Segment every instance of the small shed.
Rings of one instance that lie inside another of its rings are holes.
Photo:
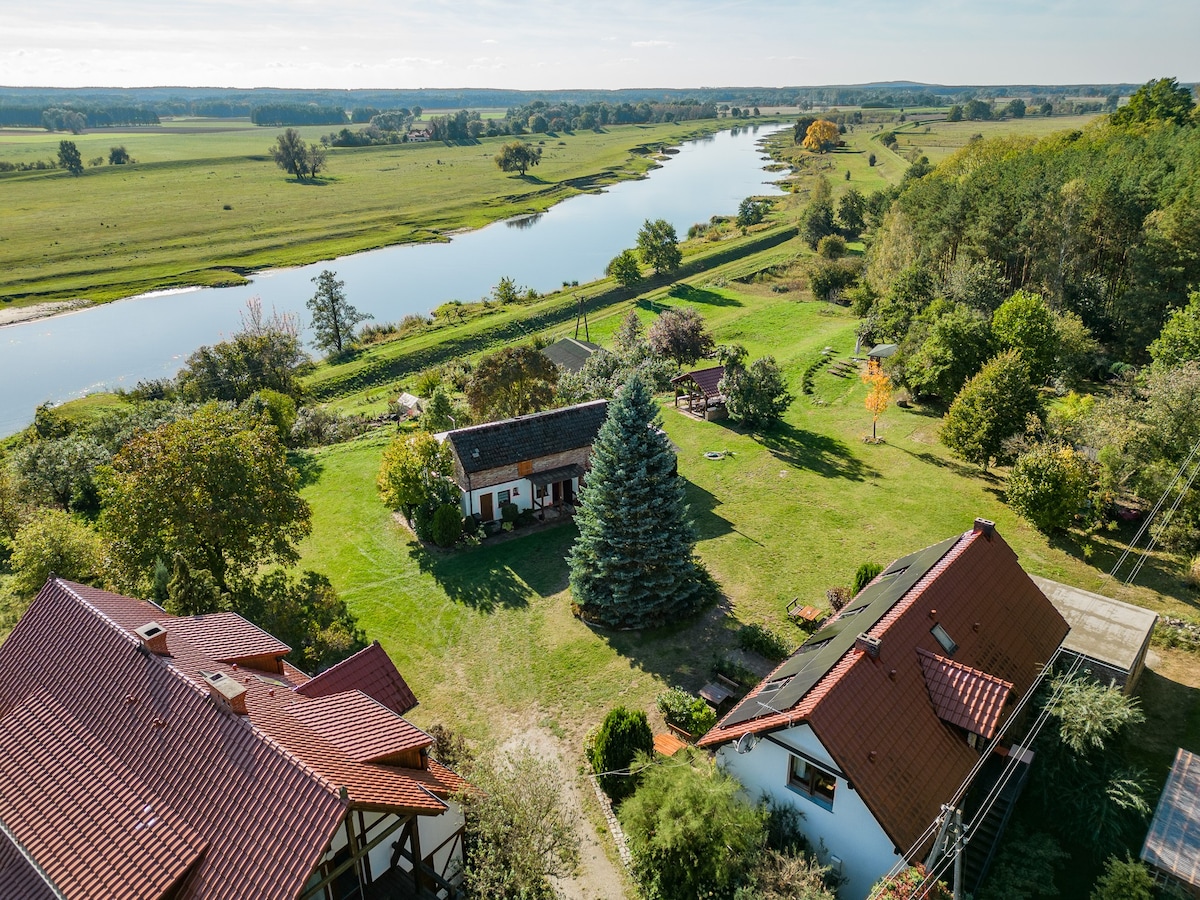
[[[589,357],[602,348],[597,345],[588,341],[582,341],[572,338],[564,338],[542,349],[542,353],[546,356],[560,368],[571,373],[575,373],[581,370]]]
[[[681,398],[687,400],[687,413],[707,420],[722,417],[725,413],[725,398],[717,388],[725,373],[724,366],[716,366],[682,374],[672,379],[675,390],[675,407],[679,408]]]
[[[1185,750],[1179,749],[1156,808],[1140,857],[1160,878],[1176,884],[1193,896],[1200,897],[1200,756]]]
[[[398,416],[400,420],[419,417],[424,410],[425,400],[406,392],[402,392],[398,397],[396,401]]]
[[[878,344],[868,352],[868,359],[881,360],[890,357],[898,351],[898,345],[894,344]]]
[[[1072,628],[1063,644],[1064,651],[1082,658],[1083,666],[1102,683],[1120,685],[1126,694],[1131,694],[1143,670],[1152,632],[1158,618],[1157,614],[1147,609],[1036,576],[1030,576]]]

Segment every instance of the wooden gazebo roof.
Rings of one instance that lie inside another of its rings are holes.
[[[721,396],[718,386],[724,375],[724,366],[715,366],[682,374],[672,379],[672,384],[678,385],[691,381],[707,400]]]

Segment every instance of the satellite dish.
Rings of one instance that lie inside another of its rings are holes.
[[[735,745],[735,751],[739,754],[744,754],[750,752],[758,742],[758,737],[752,733],[746,733],[739,738]]]

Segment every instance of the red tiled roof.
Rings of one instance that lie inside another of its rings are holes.
[[[281,657],[290,652],[291,648],[273,636],[234,612],[220,612],[203,615],[171,618],[170,633],[182,637],[197,651],[220,662],[234,663],[259,657]]]
[[[0,822],[0,897],[22,898],[20,900],[63,900],[63,895],[52,887],[48,879],[28,854],[14,842],[7,832],[6,828]]]
[[[409,751],[428,747],[433,744],[433,739],[381,704],[359,691],[347,691],[293,705],[291,711],[293,716],[343,750],[350,758],[361,762],[378,761]]]
[[[927,688],[937,716],[944,721],[963,728],[987,739],[991,739],[999,725],[1004,705],[1012,690],[1012,684],[989,674],[930,652],[922,648],[917,649]]]
[[[417,700],[399,672],[379,643],[375,641],[371,645],[298,686],[298,692],[310,697],[322,697],[356,688],[399,715],[403,715],[417,705]]]
[[[77,885],[67,897],[160,897],[162,883],[183,872],[175,900],[295,897],[349,807],[434,815],[447,808],[440,798],[464,785],[459,777],[432,763],[427,771],[362,761],[293,713],[307,704],[336,704],[338,697],[314,700],[292,690],[289,683],[302,675],[289,666],[283,676],[236,669],[206,654],[194,645],[196,619],[176,620],[154,605],[55,579],[46,585],[0,650],[0,824],[46,868],[66,867],[52,876]],[[236,678],[246,689],[247,716],[236,716],[211,702],[201,671]],[[143,652],[132,630],[153,620],[165,627],[170,658]],[[355,691],[351,704],[369,703],[379,714],[364,729],[397,716]],[[206,618],[242,637],[253,634],[226,615]],[[389,723],[388,746],[399,746],[412,725]],[[146,806],[155,812],[153,840],[145,839]],[[0,887],[30,877],[0,870]],[[116,872],[134,872],[119,890],[108,883]],[[0,860],[16,857],[0,839]],[[270,645],[255,636],[256,644],[236,644],[258,650]],[[16,765],[28,757],[40,760],[37,766]],[[142,821],[142,837],[129,839]]]
[[[879,656],[874,660],[861,648],[850,649],[792,708],[728,726],[724,720],[701,739],[700,746],[716,746],[750,732],[761,733],[807,722],[897,847],[908,850],[977,762],[979,754],[937,716],[916,649],[936,653],[940,648],[930,630],[939,623],[959,645],[954,657],[959,663],[1011,684],[1016,696],[1024,696],[1067,633],[1069,626],[1021,568],[1014,553],[997,533],[967,532],[867,633],[881,640]],[[769,675],[751,694],[759,693],[773,676]]]

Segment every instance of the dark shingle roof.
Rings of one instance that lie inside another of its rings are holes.
[[[569,372],[578,372],[592,354],[601,349],[598,345],[587,341],[581,341],[571,338],[564,338],[542,349],[543,354],[560,367]]]
[[[607,414],[607,400],[597,400],[576,405],[450,431],[446,436],[465,472],[474,473],[554,454],[591,446]]]

